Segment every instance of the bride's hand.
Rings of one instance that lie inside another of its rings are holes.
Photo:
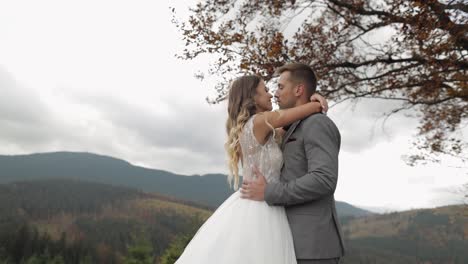
[[[319,102],[321,104],[322,110],[323,113],[327,113],[328,109],[328,103],[326,99],[324,97],[317,93],[314,93],[310,98],[311,101],[314,102]]]

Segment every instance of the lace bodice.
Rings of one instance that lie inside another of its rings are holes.
[[[257,166],[262,174],[266,177],[267,182],[279,182],[280,173],[283,161],[282,152],[278,145],[275,141],[272,135],[263,146],[260,144],[255,137],[253,131],[253,124],[254,114],[247,122],[244,127],[240,137],[240,143],[242,151],[242,157],[243,161],[242,166],[242,172],[244,180],[250,180],[254,179],[254,175],[253,170],[254,166]]]

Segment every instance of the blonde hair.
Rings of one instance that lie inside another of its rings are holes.
[[[234,189],[237,190],[239,185],[239,161],[242,161],[242,150],[240,144],[239,138],[244,126],[251,116],[255,115],[256,109],[254,98],[258,85],[260,84],[261,78],[254,75],[247,76],[243,76],[236,79],[230,84],[228,99],[228,116],[226,124],[226,128],[228,137],[225,146],[228,156],[228,164],[229,170],[228,181],[231,187],[234,182]]]

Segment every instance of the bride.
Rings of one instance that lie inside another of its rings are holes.
[[[296,264],[293,242],[291,233],[284,208],[280,206],[270,206],[265,202],[242,199],[238,190],[224,202],[200,228],[185,249],[183,253],[175,263],[180,264],[192,263],[201,264],[258,264],[262,263],[275,264]],[[272,111],[272,96],[268,91],[262,79],[257,76],[242,76],[233,81],[229,89],[227,130],[228,138],[225,146],[228,154],[230,171],[229,182],[234,184],[236,191],[239,185],[239,175],[238,164],[241,163],[243,179],[250,180],[254,177],[253,170],[258,169],[266,178],[267,182],[278,182],[282,165],[282,153],[277,143],[284,132],[281,128],[317,112],[326,111],[326,102],[321,96],[314,94],[309,103],[289,109]]]

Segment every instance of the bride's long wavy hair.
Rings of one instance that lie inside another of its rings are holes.
[[[251,116],[255,115],[256,109],[254,98],[257,88],[261,81],[260,77],[253,75],[246,76],[243,76],[236,79],[230,85],[228,97],[228,116],[226,124],[227,133],[228,137],[225,146],[228,156],[228,165],[230,173],[229,172],[228,182],[232,188],[232,182],[234,185],[234,189],[237,190],[239,185],[239,162],[242,158],[242,152],[239,140],[240,135],[244,126]]]

